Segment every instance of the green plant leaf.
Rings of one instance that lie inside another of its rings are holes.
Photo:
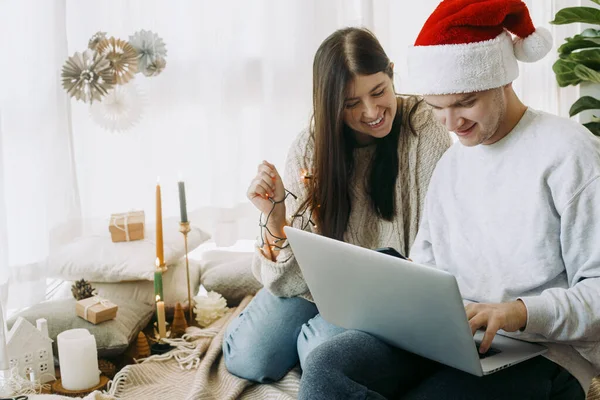
[[[557,25],[561,25],[575,23],[583,23],[596,24],[600,25],[600,9],[589,7],[568,7],[560,10],[556,13],[555,18],[551,23]]]
[[[600,43],[597,43],[591,40],[569,38],[569,40],[561,45],[558,49],[559,55],[568,55],[576,50],[583,49],[587,48],[600,47]]]
[[[570,117],[578,114],[583,111],[595,109],[600,109],[600,100],[595,98],[591,96],[583,96],[576,101],[570,108],[569,113]]]
[[[590,0],[593,1],[595,3],[600,5],[600,0]]]
[[[580,35],[575,35],[574,38],[600,38],[600,30],[591,28],[589,28],[582,31]],[[600,0],[598,0],[598,1],[600,5]]]
[[[565,39],[566,41],[579,40],[590,40],[595,41],[600,44],[600,29],[587,28],[579,34],[575,35],[572,37],[568,37]]]
[[[600,48],[596,49],[589,49],[583,50],[576,52],[571,53],[567,58],[569,60],[585,66],[594,70],[600,70]]]
[[[600,73],[596,71],[581,64],[577,64],[574,68],[573,71],[576,76],[583,81],[588,81],[596,83],[600,83]]]
[[[582,124],[596,136],[600,136],[600,123],[598,122],[590,122],[588,123]]]
[[[581,82],[581,79],[575,74],[574,69],[578,64],[572,61],[563,59],[559,59],[554,63],[552,68],[556,75],[557,82],[560,87],[565,87],[571,85],[575,85]]]

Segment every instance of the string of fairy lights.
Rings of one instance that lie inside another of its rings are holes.
[[[268,227],[268,223],[271,216],[277,205],[283,203],[291,196],[297,201],[298,199],[297,195],[284,188],[285,194],[283,198],[279,200],[269,197],[268,198],[272,204],[272,206],[263,222],[264,213],[261,213],[259,218],[260,234],[260,247],[268,246],[275,249],[280,250],[287,248],[289,245],[287,238],[278,236],[272,233]],[[308,208],[308,204],[301,210],[299,210],[291,216],[289,222],[290,226],[294,226],[297,219],[300,219],[300,229],[305,230],[309,225],[313,228],[317,228],[315,222],[312,220],[313,210]],[[305,171],[303,171],[300,178],[305,182],[308,180],[312,179],[312,175]],[[265,231],[274,239],[272,243],[265,242]],[[305,216],[308,212],[308,217]],[[286,243],[281,245],[284,241]]]

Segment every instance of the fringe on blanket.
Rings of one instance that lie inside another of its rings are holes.
[[[166,361],[172,359],[176,360],[179,366],[183,370],[189,370],[198,368],[207,349],[208,345],[199,342],[200,339],[211,339],[218,335],[221,330],[225,328],[229,320],[237,309],[231,309],[226,315],[207,328],[188,327],[185,334],[180,339],[164,339],[164,341],[176,348],[164,354],[154,355],[143,359],[135,360],[137,364],[152,362]],[[108,384],[105,393],[111,396],[116,396],[123,388],[126,383],[131,368],[136,364],[126,366],[118,372]],[[237,308],[244,308],[253,296],[247,296]]]
[[[105,393],[110,396],[116,396],[116,393],[123,388],[124,383],[125,384],[130,367],[129,365],[123,368],[114,376],[113,380],[109,381]]]
[[[203,329],[196,327],[188,327],[185,334],[180,339],[164,339],[165,342],[176,348],[164,354],[156,355],[135,361],[139,363],[154,361],[163,361],[171,359],[175,359],[178,363],[181,369],[187,369],[198,368],[201,358],[203,352],[200,346],[195,343],[198,339],[207,338],[213,338],[219,333],[220,329],[214,328],[207,328]]]

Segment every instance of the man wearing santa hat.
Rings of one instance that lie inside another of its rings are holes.
[[[543,342],[549,349],[548,353],[504,370],[481,378],[393,349],[367,334],[349,330],[314,350],[305,362],[299,398],[315,399],[382,398],[392,393],[411,399],[583,399],[592,378],[600,373],[600,141],[581,125],[573,121],[526,107],[516,95],[511,84],[518,76],[518,61],[534,62],[544,57],[553,46],[549,31],[535,27],[522,0],[444,0],[426,22],[408,56],[411,92],[423,95],[438,120],[458,136],[459,141],[444,154],[432,176],[419,231],[409,255],[416,262],[434,265],[455,275],[464,298],[473,302],[465,307],[471,330],[484,329],[485,335],[479,351],[486,352],[498,329],[524,340]]]

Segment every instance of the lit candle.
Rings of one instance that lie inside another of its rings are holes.
[[[181,222],[188,222],[187,213],[186,200],[185,189],[185,185],[182,179],[181,178],[178,182],[179,199],[180,209]]]
[[[91,388],[99,384],[99,378],[100,372],[98,366],[97,350],[95,338],[87,329],[72,329],[60,333],[57,337],[61,378],[63,387],[68,390],[79,391]]]
[[[156,255],[159,261],[160,266],[164,266],[164,253],[163,240],[162,217],[161,186],[157,177],[156,194]]]
[[[162,301],[160,296],[156,296],[157,315],[159,335],[160,338],[165,338],[166,336],[165,310],[164,301]]]
[[[5,326],[3,315],[3,310],[1,302],[0,304],[0,371],[9,370],[10,368],[8,353],[6,345]]]
[[[155,296],[159,296],[162,300],[164,298],[163,293],[163,291],[162,270],[160,268],[160,262],[158,258],[156,260],[156,267],[154,275],[154,284]]]

